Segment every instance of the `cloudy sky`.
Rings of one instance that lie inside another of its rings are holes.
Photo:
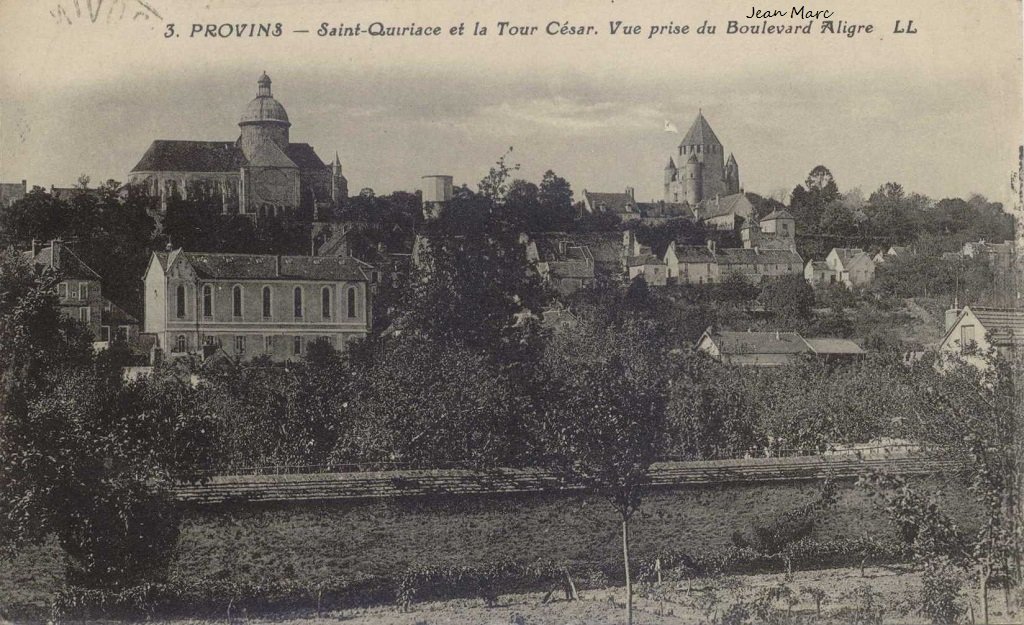
[[[547,168],[567,177],[576,189],[615,191],[630,185],[644,199],[661,197],[661,170],[681,136],[662,131],[669,119],[684,133],[700,107],[728,151],[735,152],[745,189],[769,195],[794,187],[817,163],[830,167],[842,189],[857,187],[869,192],[888,179],[935,198],[979,193],[1005,200],[1022,132],[1021,18],[1016,0],[988,0],[965,6],[953,0],[887,2],[871,0],[827,3],[839,20],[876,25],[870,35],[726,35],[728,19],[751,25],[749,2],[695,0],[575,2],[571,8],[549,8],[541,2],[359,1],[333,2],[144,0],[161,18],[130,20],[140,0],[0,0],[0,180],[45,185],[71,185],[79,174],[123,180],[153,139],[234,140],[238,119],[263,69],[272,76],[274,95],[290,113],[292,141],[311,143],[325,161],[339,151],[351,188],[373,187],[378,193],[416,189],[423,174],[448,173],[473,185],[510,145],[522,177],[537,180]],[[291,30],[375,21],[393,25],[490,25],[491,36],[387,39],[370,37],[324,38]],[[190,24],[283,22],[286,35],[280,38],[190,39]],[[701,24],[705,19],[719,27],[715,35],[646,36],[651,24]],[[596,25],[602,34],[582,37],[544,35],[548,21]],[[498,37],[492,32],[498,20],[541,27],[534,37]],[[609,20],[642,25],[644,33],[629,37],[606,35]],[[917,35],[893,35],[895,20],[914,19]],[[166,39],[161,35],[171,21],[182,36]],[[99,15],[95,23],[85,17],[90,7]],[[57,21],[61,6],[70,18]],[[758,8],[792,8],[765,3]]]

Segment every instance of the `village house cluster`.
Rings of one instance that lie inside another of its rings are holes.
[[[62,242],[36,243],[24,254],[35,266],[60,271],[58,293],[61,312],[88,325],[99,349],[121,341],[156,360],[193,355],[247,359],[263,356],[279,361],[302,357],[313,342],[322,341],[340,349],[370,333],[374,293],[381,281],[393,285],[410,266],[423,267],[430,247],[429,223],[439,218],[453,198],[453,177],[441,174],[422,176],[420,187],[425,230],[409,238],[410,249],[377,250],[373,258],[356,258],[355,249],[365,224],[338,220],[350,192],[337,154],[328,166],[309,144],[290,142],[291,122],[283,105],[272,96],[270,77],[265,72],[258,78],[256,96],[243,108],[235,141],[154,140],[128,175],[128,185],[141,189],[152,199],[151,213],[160,226],[171,198],[200,200],[226,215],[244,215],[253,218],[290,214],[312,223],[309,256],[231,254],[173,248],[152,254],[144,277],[144,313],[141,321],[102,295],[102,278]],[[814,289],[839,284],[852,289],[870,286],[878,266],[916,253],[912,248],[895,246],[872,253],[858,248],[833,248],[823,260],[805,259],[797,252],[797,219],[782,207],[760,218],[741,185],[738,160],[726,151],[701,111],[664,167],[663,198],[640,203],[632,186],[621,192],[582,191],[582,209],[592,215],[612,213],[624,224],[620,231],[524,232],[519,237],[532,268],[562,296],[594,285],[602,276],[624,284],[641,277],[650,287],[719,284],[737,275],[754,286],[782,276],[802,276]],[[804,337],[792,332],[731,332],[709,328],[694,347],[727,363],[762,366],[781,365],[805,354],[831,361],[858,358],[865,353],[853,340]],[[1024,337],[1024,321],[1016,311],[954,307],[948,314],[941,350],[963,352],[968,346],[1008,348]],[[638,240],[639,228],[682,219],[702,226],[707,233],[738,234],[739,247],[718,246],[711,235],[702,246],[678,239],[652,247]],[[1009,269],[1015,261],[1014,243],[969,242],[946,259],[983,258],[993,267]],[[27,196],[27,181],[0,184],[0,205],[7,206]],[[565,329],[575,324],[572,312],[558,308],[539,313],[545,325]],[[67,199],[74,190],[51,187],[53,195]]]

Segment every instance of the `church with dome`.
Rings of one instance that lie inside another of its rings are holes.
[[[284,107],[272,95],[270,77],[264,72],[257,81],[257,94],[244,109],[239,122],[239,137],[233,141],[155,140],[128,175],[129,184],[141,187],[154,199],[155,211],[166,214],[168,200],[175,197],[214,206],[223,214],[240,214],[254,217],[290,214],[309,221],[323,221],[331,218],[343,205],[348,195],[348,187],[337,153],[331,165],[325,164],[309,144],[290,142],[290,121]]]

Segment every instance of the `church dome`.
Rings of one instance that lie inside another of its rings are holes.
[[[249,102],[240,120],[240,125],[269,122],[291,126],[285,108],[271,95],[271,78],[264,72],[258,81],[258,89],[257,96]]]

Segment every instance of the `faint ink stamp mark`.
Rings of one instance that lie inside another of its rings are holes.
[[[57,23],[71,25],[79,23],[114,23],[126,20],[136,21],[163,20],[162,14],[153,6],[155,0],[61,0],[48,12]]]

